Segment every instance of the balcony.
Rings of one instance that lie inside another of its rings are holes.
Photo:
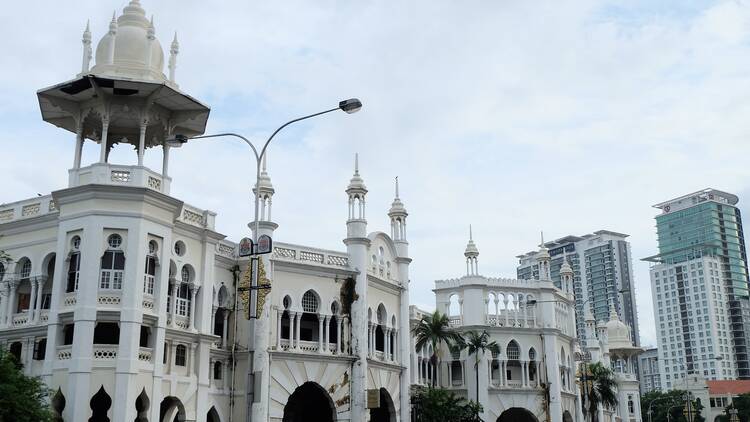
[[[461,326],[462,324],[462,317],[460,316],[450,316],[449,319],[449,326],[454,327]]]
[[[320,346],[318,341],[304,341],[300,340],[298,343],[298,348],[296,349],[290,347],[290,343],[288,339],[283,339],[283,337],[280,341],[280,349],[286,351],[292,352],[311,353],[319,353]],[[327,345],[327,350],[325,350],[321,353],[328,354],[336,354],[336,343],[324,343],[324,346]]]
[[[62,346],[57,347],[57,359],[62,361],[63,360],[67,360],[71,359],[72,355],[72,345],[66,345]]]
[[[168,195],[170,191],[171,178],[163,176],[145,167],[139,166],[115,165],[108,163],[96,163],[89,166],[78,169],[69,169],[69,186],[72,187],[91,184],[128,186],[137,187],[144,187]]]
[[[51,195],[37,197],[8,204],[4,204],[0,209],[0,223],[5,223],[18,220],[37,217],[52,213],[56,213],[58,211]]]

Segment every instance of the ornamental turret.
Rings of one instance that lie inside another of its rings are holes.
[[[560,287],[563,292],[567,295],[572,298],[573,294],[573,280],[574,272],[567,259],[567,257],[565,257],[560,269],[561,284]]]
[[[399,196],[399,186],[398,177],[395,178],[395,196],[388,214],[391,224],[391,237],[396,242],[407,242],[406,235],[406,219],[408,214]]]
[[[539,252],[537,253],[537,257],[539,268],[539,280],[546,281],[551,281],[550,264],[551,258],[548,250],[545,244],[544,240],[543,231],[541,234],[541,240]]]
[[[470,234],[470,238],[467,244],[464,254],[466,258],[467,276],[475,276],[479,275],[478,268],[478,260],[479,252],[477,247],[473,240],[473,233],[471,224],[469,228]]]

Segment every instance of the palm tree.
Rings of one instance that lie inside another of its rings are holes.
[[[598,412],[599,406],[613,407],[617,405],[618,401],[616,393],[616,382],[612,370],[604,365],[600,361],[595,363],[584,365],[583,382],[584,391],[582,392],[588,402],[588,409],[584,408],[584,412],[588,414],[588,421],[594,421]]]
[[[473,330],[465,332],[463,339],[459,343],[457,349],[460,350],[467,349],[468,355],[475,355],[475,365],[474,363],[476,379],[476,400],[479,401],[479,385],[478,381],[479,377],[478,370],[478,366],[481,358],[488,350],[493,354],[500,354],[500,347],[494,340],[490,342],[490,335],[485,331],[480,332]]]
[[[430,362],[433,366],[432,386],[435,387],[437,375],[437,369],[440,363],[441,345],[445,344],[450,348],[462,341],[461,335],[455,330],[450,327],[448,316],[436,310],[433,314],[423,316],[422,318],[412,330],[415,337],[415,349],[420,350],[428,344],[432,346],[433,353],[430,358]]]

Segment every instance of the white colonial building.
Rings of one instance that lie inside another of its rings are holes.
[[[451,326],[463,333],[471,330],[488,332],[490,339],[499,345],[500,354],[479,356],[479,362],[475,369],[476,356],[468,356],[465,350],[461,352],[442,350],[437,383],[461,396],[480,402],[484,408],[483,420],[493,422],[584,421],[581,405],[581,393],[576,379],[579,362],[583,356],[577,341],[573,291],[573,270],[566,261],[560,270],[561,286],[556,288],[550,277],[550,256],[543,242],[538,253],[539,277],[535,279],[515,279],[491,278],[480,275],[478,268],[479,252],[471,236],[465,251],[467,274],[458,279],[439,280],[435,282],[436,308],[449,316]],[[600,422],[640,421],[640,404],[627,411],[631,401],[638,402],[638,384],[633,371],[635,348],[625,346],[625,337],[629,340],[629,329],[614,316],[614,320],[600,325],[603,331],[586,333],[588,338],[586,350],[594,362],[602,361],[616,371],[620,404],[616,409],[601,409]],[[417,384],[428,385],[432,382],[433,372],[430,361],[431,351],[428,345],[424,350],[414,350],[412,360]],[[413,325],[423,316],[424,312],[413,307],[411,316]],[[617,339],[616,348],[608,348],[607,329]]]
[[[41,377],[52,390],[51,405],[59,421],[408,421],[409,347],[407,213],[397,194],[389,213],[390,233],[366,231],[365,200],[367,190],[357,168],[342,200],[341,210],[348,204],[349,216],[339,227],[347,250],[335,251],[276,242],[272,254],[263,255],[261,276],[273,289],[262,293],[264,300],[260,319],[248,321],[245,316],[249,260],[238,257],[236,245],[214,230],[215,214],[170,196],[169,145],[164,141],[173,134],[198,135],[204,132],[210,109],[178,89],[175,76],[178,42],[171,42],[167,76],[163,73],[164,55],[154,29],[139,1],[131,0],[98,43],[92,68],[91,32],[84,31],[82,69],[75,79],[38,91],[43,120],[75,134],[73,165],[68,174],[68,185],[50,194],[0,206],[0,246],[13,260],[0,264],[0,346],[17,356],[27,374]],[[264,164],[261,183],[255,188],[262,200],[259,233],[272,235],[277,226],[272,220],[271,205],[274,189]],[[136,149],[139,165],[130,166],[109,162],[109,152],[118,145]],[[81,163],[83,142],[99,143],[101,150],[97,163]],[[143,166],[144,153],[161,150],[164,165],[157,171]]]

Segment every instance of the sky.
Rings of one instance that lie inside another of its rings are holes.
[[[746,216],[750,213],[750,142],[750,3],[738,1],[479,1],[416,0],[405,2],[321,1],[141,0],[166,51],[176,30],[180,45],[176,78],[182,90],[212,107],[207,133],[232,131],[260,141],[291,118],[336,106],[340,99],[359,97],[365,106],[358,114],[333,113],[286,128],[269,148],[269,172],[275,187],[274,219],[279,225],[274,240],[345,251],[346,186],[353,172],[354,153],[360,153],[360,171],[370,191],[367,197],[368,230],[389,231],[387,212],[393,198],[394,177],[399,176],[402,199],[409,212],[411,302],[434,309],[433,281],[465,274],[463,253],[471,223],[479,252],[479,271],[486,276],[515,277],[516,255],[537,248],[542,229],[547,240],[604,229],[630,234],[642,344],[656,344],[647,262],[639,259],[656,253],[655,203],[708,187],[737,193]],[[114,9],[119,13],[127,1],[99,0],[56,1],[37,0],[4,5],[0,33],[4,45],[0,82],[0,203],[12,202],[64,188],[73,159],[74,135],[41,121],[35,90],[74,78],[81,68],[81,33],[90,19],[94,47],[106,30]],[[194,141],[171,154],[172,195],[192,205],[218,211],[217,230],[236,241],[249,233],[254,162],[245,144],[226,139]],[[122,145],[111,152],[111,163],[135,164],[136,153]],[[85,143],[83,165],[97,161],[98,145]],[[147,150],[146,165],[161,170],[161,150]]]

